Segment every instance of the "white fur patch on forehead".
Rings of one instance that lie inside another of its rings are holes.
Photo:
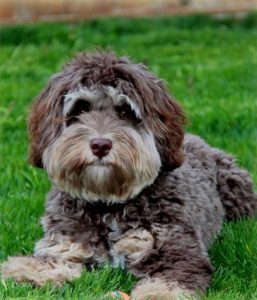
[[[66,115],[69,111],[75,102],[79,99],[85,100],[93,103],[104,97],[103,89],[98,88],[95,86],[94,86],[91,88],[84,87],[80,85],[77,89],[69,92],[65,95],[64,100],[64,114]]]
[[[92,86],[91,88],[84,87],[80,85],[78,88],[78,89],[71,91],[66,94],[64,99],[64,103],[67,102],[73,101],[77,99],[84,99],[88,101],[93,102],[97,101],[102,97],[104,96],[103,89],[96,86]]]
[[[142,118],[138,105],[130,98],[126,95],[121,93],[116,89],[110,86],[99,85],[88,88],[80,85],[77,89],[69,92],[65,95],[64,100],[64,114],[66,115],[77,100],[80,99],[88,101],[92,103],[96,102],[103,98],[108,97],[112,99],[114,106],[121,106],[124,104],[128,104],[135,113],[137,118]]]
[[[105,86],[105,89],[108,96],[113,100],[114,106],[121,106],[124,104],[128,104],[135,113],[137,118],[141,119],[142,117],[140,110],[136,102],[124,94],[118,93],[120,92],[110,86]]]

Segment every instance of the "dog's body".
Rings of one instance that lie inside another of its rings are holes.
[[[141,66],[134,65],[124,59],[118,60],[111,54],[84,57],[84,65],[81,66],[81,57],[69,65],[60,76],[51,80],[57,81],[58,91],[51,85],[42,93],[34,108],[30,122],[30,129],[32,140],[31,161],[39,167],[43,164],[54,184],[46,206],[46,213],[42,222],[45,234],[44,238],[36,244],[34,257],[14,257],[4,264],[2,270],[5,278],[12,277],[18,281],[27,281],[40,286],[48,281],[59,284],[77,277],[81,274],[83,265],[100,264],[108,262],[116,266],[125,267],[140,279],[132,294],[133,299],[175,299],[183,294],[186,298],[207,288],[213,270],[206,252],[214,238],[220,231],[224,217],[231,219],[243,216],[252,216],[256,213],[257,198],[253,191],[252,183],[248,173],[237,167],[232,157],[217,149],[212,148],[199,138],[192,135],[183,135],[181,128],[183,122],[183,113],[174,101],[168,97],[159,81]],[[81,88],[81,80],[85,75],[75,82],[69,76],[78,76],[75,71],[76,65],[88,72]],[[53,124],[53,119],[61,118],[60,109],[53,106],[62,104],[66,125]],[[65,92],[60,87],[62,79],[65,83]],[[113,105],[119,118],[113,112]],[[82,111],[77,108],[84,104]],[[88,75],[94,67],[93,75]],[[104,70],[109,73],[103,77]],[[126,106],[121,113],[124,102]],[[125,64],[126,70],[121,71]],[[48,117],[45,106],[49,111]],[[129,116],[129,120],[123,118]]]

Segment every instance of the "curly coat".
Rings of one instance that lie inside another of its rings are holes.
[[[220,231],[224,218],[230,219],[246,216],[254,216],[256,212],[257,197],[254,193],[251,179],[247,172],[237,167],[234,158],[220,150],[211,147],[198,137],[188,134],[184,136],[183,127],[185,120],[183,110],[168,94],[163,83],[147,70],[145,66],[133,64],[127,58],[117,58],[111,53],[97,53],[95,54],[81,54],[67,65],[62,72],[52,77],[47,86],[37,99],[32,109],[29,122],[29,129],[31,140],[30,160],[35,166],[43,167],[43,153],[62,135],[63,109],[64,96],[80,84],[87,87],[102,85],[109,85],[135,100],[141,111],[146,130],[152,131],[161,162],[161,167],[153,183],[143,188],[137,195],[124,201],[109,203],[103,200],[92,202],[70,195],[68,191],[63,191],[54,183],[48,198],[45,215],[42,220],[45,236],[36,244],[34,256],[28,257],[11,257],[2,267],[3,278],[11,277],[20,282],[28,282],[40,286],[50,281],[58,285],[81,275],[83,265],[101,264],[109,262],[115,266],[124,266],[140,279],[132,292],[132,299],[173,299],[190,298],[207,289],[212,273],[212,267],[207,252],[214,239]]]

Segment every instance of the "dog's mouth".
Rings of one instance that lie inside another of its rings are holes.
[[[87,163],[87,166],[94,167],[101,167],[99,168],[103,167],[110,168],[119,167],[116,165],[118,164],[110,161],[107,161],[102,159],[98,159],[100,160],[93,161],[89,163]]]
[[[125,182],[133,180],[135,177],[135,175],[133,171],[129,165],[125,164],[121,164],[115,161],[115,162],[103,160],[98,160],[88,164],[85,169],[86,173],[91,171],[91,177],[86,179],[89,180],[93,180],[97,178],[98,179],[101,177],[103,181],[107,181],[111,180],[114,185],[115,182],[121,185]]]
[[[93,162],[92,165],[93,166],[108,166],[106,167],[111,166],[114,164],[110,162],[105,160],[100,159],[98,160]]]

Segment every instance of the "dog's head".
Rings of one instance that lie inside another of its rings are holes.
[[[144,65],[131,63],[127,58],[117,58],[113,53],[81,54],[64,67],[63,71],[51,78],[48,84],[36,100],[32,109],[29,121],[29,131],[31,142],[30,159],[33,164],[39,167],[44,167],[53,181],[61,191],[65,191],[74,197],[82,198],[88,201],[95,201],[100,200],[108,202],[123,201],[134,197],[155,180],[161,167],[175,168],[182,163],[183,157],[181,146],[183,138],[183,129],[184,117],[183,112],[179,105],[170,97],[165,89],[163,82],[150,73]]]

